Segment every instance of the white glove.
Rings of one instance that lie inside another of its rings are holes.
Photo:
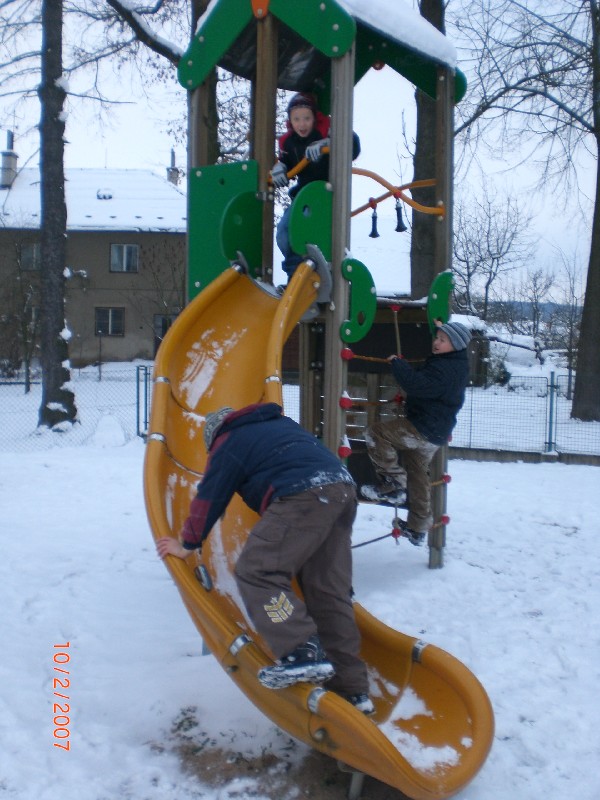
[[[285,165],[281,161],[277,161],[271,171],[272,180],[274,187],[279,188],[285,187],[289,184],[289,180],[287,176],[287,169]]]
[[[322,148],[330,146],[330,138],[324,138],[313,143],[308,146],[305,151],[305,156],[309,161],[314,162],[318,161],[321,157],[322,153]]]

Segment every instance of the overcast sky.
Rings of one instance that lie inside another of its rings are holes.
[[[184,143],[178,143],[169,132],[169,122],[183,114],[185,107],[185,91],[174,83],[153,100],[142,96],[144,90],[134,78],[128,83],[121,70],[119,81],[115,81],[115,95],[123,104],[111,108],[107,121],[100,123],[93,107],[70,104],[67,116],[65,163],[67,167],[147,168],[165,176],[173,147],[177,165],[184,167],[186,162]],[[362,153],[355,165],[374,171],[395,184],[410,180],[413,167],[405,142],[405,132],[411,144],[414,137],[414,112],[413,87],[387,67],[380,71],[371,70],[356,87],[354,103],[354,127],[361,139]],[[522,164],[517,167],[487,159],[486,171],[500,191],[517,195],[524,213],[529,210],[534,214],[534,233],[542,238],[537,249],[539,258],[546,262],[553,260],[553,247],[559,247],[569,254],[578,251],[582,268],[587,266],[592,207],[589,203],[585,216],[576,211],[576,197],[567,198],[568,210],[563,209],[563,197],[532,192],[536,177],[535,169]],[[15,148],[19,155],[19,166],[37,164],[36,137],[30,134],[23,139],[19,133],[27,128],[27,121],[21,120],[17,125]],[[379,186],[363,178],[355,178],[353,184],[353,208],[380,193]],[[457,198],[466,191],[480,192],[481,176],[474,166],[468,173],[468,187],[463,180],[457,187]],[[583,164],[579,175],[589,196],[593,196],[595,169]],[[379,206],[380,216],[394,216],[393,199]],[[6,147],[6,131],[0,133],[0,146]],[[40,114],[34,102],[31,113]],[[131,103],[131,97],[142,98]]]

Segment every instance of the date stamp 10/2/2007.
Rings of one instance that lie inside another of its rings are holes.
[[[58,741],[53,742],[54,747],[68,751],[70,750],[70,713],[71,707],[70,702],[71,670],[66,667],[72,659],[69,652],[70,642],[62,644],[54,644],[53,669],[57,675],[53,675],[52,685],[53,689],[53,698],[58,698],[58,703],[53,699],[53,723],[54,727],[53,738]]]

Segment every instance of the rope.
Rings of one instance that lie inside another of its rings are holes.
[[[355,549],[384,539],[394,535],[394,531],[384,535],[355,545],[352,545],[351,549]]]

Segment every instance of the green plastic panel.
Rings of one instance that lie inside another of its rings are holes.
[[[430,330],[433,335],[436,329],[435,320],[441,320],[443,324],[448,321],[450,314],[450,296],[454,287],[453,275],[449,269],[437,275],[431,285],[428,296],[427,307],[427,314]]]
[[[188,300],[192,299],[209,283],[230,265],[223,241],[223,220],[232,213],[228,210],[232,201],[239,196],[251,192],[256,192],[258,187],[258,164],[254,161],[204,166],[190,169],[188,187]],[[240,244],[238,248],[232,232],[234,225],[228,228],[230,239],[227,243],[227,253],[237,249],[244,250],[245,243],[242,239],[242,234],[248,229],[240,225]]]
[[[261,273],[262,259],[262,219],[264,204],[258,199],[256,191],[243,193],[233,198],[225,209],[221,224],[221,239],[223,252],[229,260],[235,260],[238,251],[242,252],[251,270],[252,276],[257,277]]]
[[[409,48],[356,21],[333,0],[304,0],[298,3],[287,0],[271,0],[268,11],[329,58],[341,57],[356,40],[356,71],[354,81],[355,85],[377,60],[385,63],[430,96],[435,98],[437,89],[437,62],[430,57]],[[193,90],[201,84],[244,30],[254,19],[250,0],[219,0],[193,38],[187,50],[177,65],[179,80],[184,89]],[[466,93],[467,83],[463,72],[455,70],[455,102],[459,102]],[[322,85],[314,88],[328,96]],[[327,84],[330,78],[326,74],[324,79]]]
[[[328,57],[332,58],[341,57],[351,48],[356,36],[356,24],[353,18],[333,0],[304,0],[300,2],[290,2],[290,0],[271,0],[269,8],[273,14],[293,30]]]
[[[353,343],[361,340],[369,331],[373,323],[377,308],[377,301],[375,285],[372,277],[367,267],[361,262],[355,259],[349,258],[343,261],[341,267],[342,276],[350,283],[350,290],[349,317],[340,325],[340,338],[347,343]]]
[[[193,90],[201,84],[246,26],[253,18],[251,0],[220,0],[195,35],[186,51],[180,60],[178,66],[178,79],[182,86],[188,90]]]
[[[253,19],[251,0],[220,0],[198,30],[178,65],[178,76],[180,84],[188,90],[193,90],[201,84],[246,27]],[[354,19],[333,0],[304,0],[298,3],[287,0],[271,0],[269,11],[303,38],[329,58],[340,57],[350,49],[356,37],[356,25]]]
[[[293,201],[289,225],[289,239],[293,251],[301,255],[306,255],[306,243],[317,244],[327,260],[331,262],[332,252],[332,211],[333,201],[332,192],[325,181],[313,181],[300,190]]]

